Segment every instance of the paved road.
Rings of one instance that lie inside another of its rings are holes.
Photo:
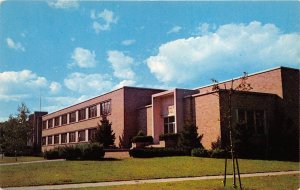
[[[110,186],[121,185],[138,184],[149,183],[170,182],[184,181],[193,180],[199,180],[218,179],[222,179],[224,175],[219,175],[217,176],[210,176],[194,177],[174,178],[158,179],[138,180],[123,181],[107,182],[87,183],[73,184],[53,185],[36,186],[22,187],[18,187],[2,188],[5,190],[44,190],[57,189],[76,188],[91,187]],[[296,174],[300,174],[300,171],[287,171],[283,172],[275,172],[259,173],[245,174],[241,174],[241,177],[251,177],[270,176],[281,175]],[[228,178],[232,178],[233,176],[228,174]]]

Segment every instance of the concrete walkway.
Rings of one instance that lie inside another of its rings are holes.
[[[42,190],[59,189],[74,188],[95,187],[107,186],[124,185],[131,185],[149,183],[170,182],[186,181],[193,180],[200,180],[219,179],[223,179],[223,175],[218,175],[216,176],[210,176],[194,177],[172,178],[158,179],[138,180],[122,181],[108,182],[86,183],[72,184],[54,185],[34,186],[22,187],[18,187],[2,188],[5,190]],[[241,174],[241,177],[251,177],[272,176],[281,175],[296,174],[300,174],[300,171],[287,171],[283,172],[273,172],[259,173],[245,174]],[[232,178],[233,176],[228,174],[227,178]]]
[[[21,162],[7,163],[1,163],[0,166],[17,165],[22,164],[40,163],[45,162],[52,162],[61,161],[65,161],[65,159],[56,159],[54,160],[41,160],[35,161]]]

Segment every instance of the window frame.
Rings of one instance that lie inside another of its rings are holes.
[[[112,110],[111,105],[111,99],[110,99],[108,100],[107,100],[100,102],[100,115],[103,116],[110,115]]]
[[[74,112],[70,112],[69,115],[69,123],[73,123],[76,122],[76,116],[76,114],[77,116],[76,111],[72,111]],[[74,121],[73,121],[71,116],[72,116],[73,113],[75,116],[74,117]]]
[[[86,119],[86,108],[85,108],[78,110],[78,121],[81,121]]]
[[[59,144],[59,134],[55,134],[57,135],[54,135],[54,142],[52,143],[56,144]]]
[[[73,143],[76,142],[76,132],[69,132],[69,143]],[[74,141],[73,142],[72,137],[74,137]]]
[[[256,109],[254,110],[239,108],[237,109],[236,110],[236,122],[239,123],[240,121],[239,111],[242,110],[245,112],[245,122],[243,123],[248,130],[251,130],[252,133],[256,135],[264,135],[266,134],[266,130],[267,124],[266,111],[261,109]],[[263,117],[259,118],[263,120],[261,122],[262,124],[262,131],[259,131],[258,126],[258,118],[257,113],[259,113],[259,112],[263,113],[260,115]],[[249,116],[251,115],[251,121],[249,117]],[[252,121],[251,123],[249,122]]]
[[[66,144],[67,142],[67,133],[62,133],[61,136],[61,144]],[[65,143],[64,141],[65,138]]]
[[[170,133],[174,134],[176,131],[175,129],[176,125],[176,121],[175,116],[167,116],[162,119],[164,120],[163,123],[164,129],[163,127],[164,134]]]
[[[89,106],[88,109],[88,118],[92,118],[97,117],[97,113],[98,113],[97,109],[97,105],[91,105],[93,106]],[[94,110],[91,110],[91,108],[94,108]]]
[[[58,116],[53,119],[54,121],[54,127],[60,126],[59,125],[60,122],[58,121],[60,120],[59,117],[61,116]]]
[[[61,114],[61,125],[63,125],[67,124],[67,116],[68,118],[67,114],[63,114],[62,116]],[[65,121],[65,122],[64,123],[64,121]]]
[[[86,135],[85,130],[81,130],[79,131],[78,132],[78,142],[85,142],[86,140]]]
[[[49,136],[47,136],[47,145],[53,145],[53,136],[51,135]],[[51,143],[48,142],[50,142],[49,139],[51,139]]]

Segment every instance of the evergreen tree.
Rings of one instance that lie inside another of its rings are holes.
[[[93,141],[98,142],[98,143],[103,145],[104,148],[108,148],[110,146],[114,146],[115,137],[115,133],[113,133],[113,131],[111,127],[112,125],[113,124],[109,122],[109,120],[104,116],[103,115],[101,120],[100,121],[100,125],[98,122],[98,127],[94,138]]]
[[[196,125],[193,123],[186,123],[183,128],[183,130],[180,134],[179,141],[179,147],[186,149],[192,150],[194,148],[203,148],[203,147],[201,143],[201,138],[202,140],[203,135],[200,135],[199,137],[197,130],[198,129]]]

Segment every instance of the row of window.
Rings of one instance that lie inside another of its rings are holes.
[[[266,120],[265,111],[261,110],[252,110],[238,109],[237,112],[237,122],[241,125],[245,126],[246,127],[254,134],[265,134]]]
[[[86,139],[86,130],[82,130],[77,132],[77,142],[76,139],[76,132],[72,132],[59,134],[51,135],[46,137],[42,137],[42,145],[46,145],[61,144],[72,143],[79,142],[90,141],[95,137],[96,131],[98,129],[94,128],[92,129],[88,129],[88,139]]]
[[[97,105],[93,105],[93,106],[88,107],[88,114],[86,114],[86,108],[85,108],[72,112],[58,116],[54,118],[49,119],[46,121],[43,121],[43,129],[56,127],[62,125],[64,125],[70,123],[76,122],[76,112],[78,111],[78,121],[84,120],[90,118],[97,117]],[[111,100],[109,100],[100,103],[100,115],[107,115],[111,113]],[[68,120],[68,114],[69,116],[69,123]],[[61,118],[61,125],[60,122],[60,116]],[[47,128],[47,123],[48,121],[48,126]]]

